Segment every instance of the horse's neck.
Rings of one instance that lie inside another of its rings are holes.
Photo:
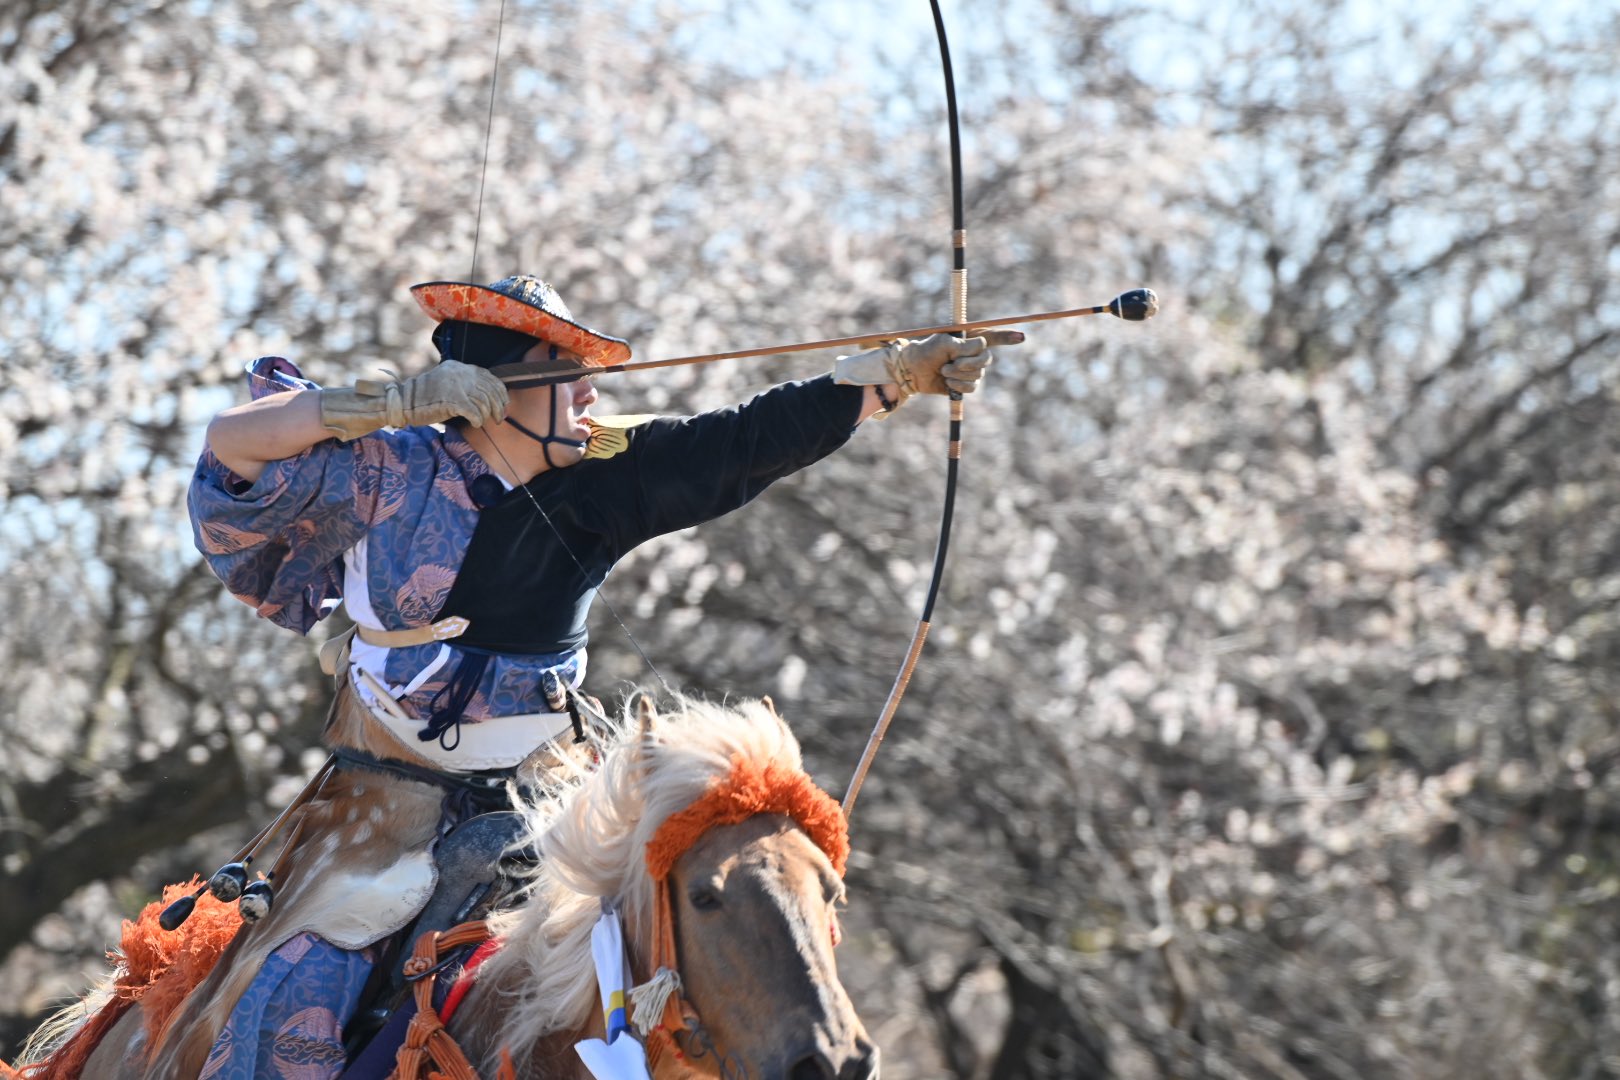
[[[540,1042],[526,1063],[515,1063],[518,1080],[593,1080],[593,1075],[585,1066],[573,1046],[584,1038],[602,1038],[603,1028],[599,1017],[592,1030],[550,1036]],[[666,1051],[648,1066],[652,1080],[719,1080],[718,1070],[707,1071],[696,1068],[690,1059]]]
[[[509,1012],[520,999],[516,996],[518,973],[508,971],[506,978],[479,982],[469,994],[449,1026],[452,1034],[481,1075],[495,1075],[494,1066],[501,1058],[500,1033],[508,1026]],[[604,1038],[605,1022],[600,1010],[592,1009],[588,1022],[579,1029],[544,1036],[522,1059],[513,1061],[517,1080],[594,1080],[574,1048],[580,1040]],[[651,1080],[712,1080],[719,1073],[695,1068],[691,1060],[667,1051],[650,1064]]]
[[[449,1025],[451,1033],[480,1074],[492,1076],[503,1051],[502,1034],[509,1026],[513,1009],[521,1007],[520,986],[523,973],[508,969],[499,977],[487,980],[480,979],[469,993]],[[600,1010],[592,1009],[587,1024],[575,1031],[554,1033],[541,1038],[523,1058],[512,1061],[518,1080],[592,1080],[592,1075],[574,1049],[575,1044],[584,1039],[604,1037],[605,1027]]]

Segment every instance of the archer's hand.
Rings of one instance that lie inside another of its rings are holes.
[[[1021,331],[985,330],[980,335],[963,338],[940,333],[917,341],[901,339],[888,346],[893,352],[891,372],[905,397],[915,393],[933,394],[968,393],[976,389],[985,371],[993,361],[992,347],[1021,343],[1025,338]]]
[[[362,380],[354,387],[321,390],[321,420],[324,427],[346,442],[386,426],[395,428],[444,422],[460,416],[476,427],[504,418],[508,407],[508,392],[504,384],[487,370],[450,359],[419,375],[401,381],[385,382]]]
[[[987,330],[976,336],[965,338],[940,333],[920,340],[899,339],[877,349],[839,358],[833,372],[837,382],[858,385],[897,385],[902,401],[914,394],[969,393],[976,389],[985,371],[993,360],[992,347],[1016,344],[1025,340],[1021,331]]]

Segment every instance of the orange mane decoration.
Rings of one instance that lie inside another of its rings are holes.
[[[647,865],[654,882],[664,883],[677,859],[712,827],[739,823],[757,814],[779,814],[791,817],[826,854],[840,878],[844,873],[849,853],[848,825],[839,804],[814,784],[806,774],[772,762],[763,766],[734,754],[730,774],[711,785],[702,797],[665,820],[647,846]]]

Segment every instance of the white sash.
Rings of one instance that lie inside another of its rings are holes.
[[[514,767],[542,747],[572,732],[572,719],[567,713],[536,713],[487,718],[476,721],[463,721],[459,727],[459,741],[448,731],[454,749],[446,750],[442,739],[422,740],[418,736],[427,721],[406,715],[376,677],[363,668],[351,662],[350,675],[355,692],[372,716],[402,743],[446,772],[467,772]]]

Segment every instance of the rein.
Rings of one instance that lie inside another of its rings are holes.
[[[404,975],[412,984],[417,1011],[408,1027],[404,1043],[397,1053],[395,1067],[387,1080],[419,1080],[424,1076],[441,1080],[478,1080],[478,1074],[444,1025],[459,1001],[453,990],[442,1017],[433,1005],[438,973],[457,951],[468,945],[484,946],[490,942],[490,929],[484,920],[461,924],[446,931],[424,934],[418,939],[411,958],[404,964]],[[496,1074],[496,1080],[515,1080],[515,1070],[509,1056],[503,1051],[501,1065]],[[470,960],[466,970],[470,971],[475,965]]]

